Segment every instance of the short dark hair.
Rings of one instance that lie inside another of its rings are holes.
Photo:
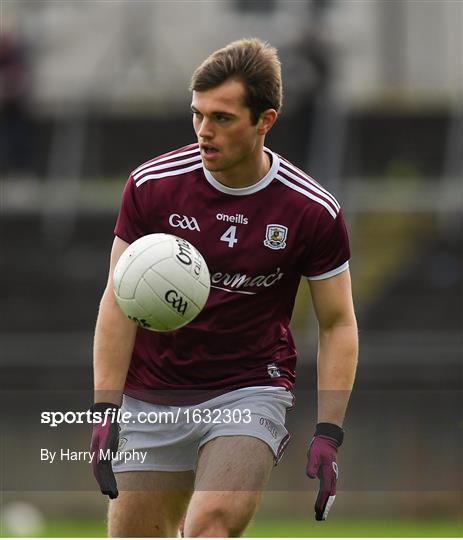
[[[267,43],[255,38],[237,40],[211,54],[193,73],[190,86],[190,91],[205,91],[216,87],[230,79],[240,80],[245,86],[245,105],[251,110],[251,123],[256,124],[262,112],[270,108],[274,109],[278,112],[282,105],[283,95],[281,73],[281,66],[276,49]]]

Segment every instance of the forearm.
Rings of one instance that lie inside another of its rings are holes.
[[[341,324],[336,324],[326,329],[320,329],[319,334],[318,369],[318,422],[327,422],[342,426],[350,395],[354,383],[358,353],[358,339],[356,322],[352,320]]]
[[[102,298],[96,325],[94,343],[94,396],[95,402],[111,402],[120,404],[122,393],[130,362],[137,329],[136,325],[125,316],[117,306],[112,290],[107,288]]]

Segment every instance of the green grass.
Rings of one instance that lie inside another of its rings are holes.
[[[372,521],[368,520],[362,521],[338,521],[314,522],[309,520],[297,522],[286,521],[266,521],[253,524],[248,528],[246,536],[252,537],[371,537],[462,537],[463,527],[461,521]]]
[[[245,536],[258,538],[265,537],[275,538],[284,537],[298,537],[302,538],[319,537],[382,537],[454,537],[461,538],[463,534],[463,526],[461,521],[411,521],[407,520],[373,521],[369,520],[361,521],[328,521],[321,523],[312,522],[308,519],[304,521],[256,521],[249,527]],[[48,524],[40,537],[104,537],[106,533],[103,522],[83,522],[59,521]],[[9,531],[2,531],[2,537],[7,536]]]

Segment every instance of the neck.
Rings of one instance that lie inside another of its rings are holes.
[[[234,167],[228,170],[211,172],[215,179],[222,184],[228,187],[235,188],[242,188],[254,185],[262,179],[269,171],[271,167],[271,160],[269,155],[262,148],[258,159],[253,158],[251,162],[246,161],[238,164]]]

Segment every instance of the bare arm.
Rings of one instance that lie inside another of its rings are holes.
[[[137,329],[136,325],[125,316],[117,305],[114,294],[112,277],[116,263],[129,244],[116,236],[112,248],[108,281],[101,300],[96,325],[94,341],[94,402],[108,402],[120,404],[123,390],[130,362]]]
[[[348,270],[330,278],[323,280],[309,280],[313,303],[319,326],[318,375],[318,422],[327,422],[341,426],[343,421],[355,377],[358,353],[358,344],[357,325],[353,306],[350,275]]]

